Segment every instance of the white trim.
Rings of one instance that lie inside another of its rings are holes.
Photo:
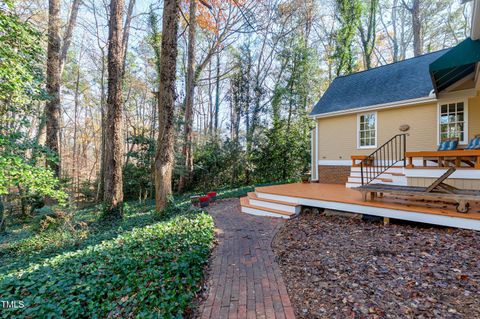
[[[438,101],[437,106],[437,146],[441,145],[440,144],[440,124],[441,106],[443,105],[447,105],[453,103],[464,103],[464,139],[463,141],[459,141],[459,145],[468,145],[469,141],[468,126],[469,115],[468,117],[469,110],[468,105],[468,99],[443,99]]]
[[[480,89],[480,64],[478,61],[476,64],[476,68],[474,81],[475,85],[475,89]]]
[[[357,113],[357,149],[375,149],[377,148],[378,132],[378,115],[376,111],[372,112]],[[371,114],[375,115],[374,116],[375,122],[375,143],[374,145],[362,146],[360,144],[360,120],[361,116],[365,115],[369,115]]]
[[[349,114],[353,114],[377,110],[407,106],[432,102],[436,102],[436,97],[431,95],[424,97],[404,100],[386,103],[384,103],[368,106],[345,110],[329,112],[327,113],[312,115],[308,116],[313,119],[323,118],[341,115]]]
[[[312,129],[311,132],[311,176],[312,180],[316,180],[317,177],[315,173],[314,175],[315,170],[315,166],[317,166],[315,162],[316,162],[314,158],[314,146],[313,148],[314,142],[314,134],[315,129]]]
[[[318,160],[318,165],[323,166],[351,166],[352,161],[350,160]]]
[[[270,199],[285,201],[307,206],[324,208],[341,211],[385,217],[411,221],[438,225],[461,228],[465,229],[480,230],[480,220],[471,219],[435,214],[429,214],[409,211],[405,210],[391,209],[365,205],[343,203],[328,201],[308,199],[270,194],[257,192],[257,196]]]
[[[241,206],[241,211],[248,214],[260,216],[274,217],[286,219],[290,219],[292,217],[285,215],[272,213],[270,212],[257,209],[254,208]]]
[[[299,205],[295,206],[276,203],[268,202],[261,199],[260,200],[257,196],[257,199],[249,198],[249,203],[254,206],[263,207],[268,209],[268,208],[289,213],[297,214],[299,213],[301,208]]]
[[[436,168],[428,169],[415,168],[411,169],[404,169],[404,173],[406,177],[433,178],[438,178],[446,172],[448,168]],[[448,179],[463,179],[480,180],[480,170],[476,169],[457,169]]]
[[[315,119],[316,123],[316,141],[317,145],[316,150],[316,159],[318,163],[320,152],[320,147],[319,136],[320,138],[319,127],[320,125],[318,121],[316,120]],[[317,181],[319,181],[319,176],[318,165],[319,164],[315,165],[316,175]]]

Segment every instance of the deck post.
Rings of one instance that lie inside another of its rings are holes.
[[[408,157],[408,159],[407,157],[408,163],[406,167],[410,169],[413,168],[414,168],[413,162],[413,158],[412,157]]]

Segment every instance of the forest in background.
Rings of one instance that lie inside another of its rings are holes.
[[[124,200],[144,200],[157,197],[157,210],[163,209],[172,192],[182,193],[297,179],[310,169],[310,122],[307,114],[335,77],[453,46],[469,35],[470,4],[459,1],[435,0],[202,0],[195,1],[51,0],[18,1],[1,0],[0,8],[0,209],[20,210],[21,214],[28,215],[45,203],[57,202],[64,203],[103,202],[107,212],[121,212]],[[6,213],[0,219],[0,228],[5,226]]]

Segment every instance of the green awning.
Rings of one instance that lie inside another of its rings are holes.
[[[429,65],[429,68],[434,88],[436,93],[440,92],[466,76],[475,71],[475,65],[480,59],[480,40],[473,41],[469,37],[451,49],[439,58]]]

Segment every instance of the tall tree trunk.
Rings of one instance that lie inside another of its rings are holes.
[[[61,46],[59,68],[59,78],[61,78],[68,51],[70,45],[74,27],[75,27],[78,14],[79,8],[83,0],[74,0],[71,8],[70,15],[64,35],[63,40],[63,45]],[[43,113],[41,117],[38,128],[38,132],[36,138],[37,143],[43,145],[43,138],[46,134],[46,118],[49,111],[47,104]],[[58,34],[58,45],[60,51],[60,39]],[[48,68],[48,60],[47,62],[47,70]],[[60,88],[58,90],[60,93]],[[58,103],[60,104],[60,100]]]
[[[101,55],[102,61],[101,73],[100,86],[100,102],[101,124],[101,132],[100,155],[100,163],[98,183],[97,192],[97,203],[103,198],[104,191],[105,165],[105,157],[106,135],[106,124],[105,99],[106,101],[105,94],[105,62],[103,50],[102,51],[102,57]]]
[[[209,121],[208,125],[209,135],[213,135],[214,112],[213,100],[212,75],[212,64],[210,60],[209,64],[208,73],[208,115]]]
[[[60,33],[60,0],[49,0],[48,42],[47,53],[47,83],[46,85],[47,91],[50,97],[46,104],[46,110],[45,114],[46,118],[46,146],[58,154],[60,146]],[[57,161],[48,161],[47,164],[54,172],[55,176],[60,177],[60,159]]]
[[[412,12],[411,10],[412,16],[412,24],[414,39],[414,55],[417,56],[422,55],[423,51],[423,33],[421,21],[420,16],[420,0],[414,0],[413,3]]]
[[[215,112],[214,116],[215,122],[214,124],[215,136],[218,137],[218,123],[219,117],[220,97],[220,52],[217,51],[216,56],[216,82],[215,103]]]
[[[123,62],[122,67],[124,73],[125,71],[126,59],[128,47],[130,31],[131,22],[133,17],[133,11],[135,4],[136,0],[130,0],[127,11],[126,19],[125,20],[123,36],[122,40],[123,56]]]
[[[123,122],[122,113],[123,105],[122,86],[123,64],[122,29],[122,24],[124,0],[111,0],[110,7],[109,37],[108,54],[108,88],[106,126],[106,133],[104,191],[105,213],[113,217],[122,217],[123,195],[123,180],[122,176],[123,148]]]
[[[70,45],[74,27],[75,27],[80,5],[82,4],[82,0],[74,0],[71,7],[70,14],[67,25],[64,35],[63,40],[63,44],[61,49],[60,62],[60,74],[62,74]]]
[[[421,20],[420,0],[414,0],[410,8],[404,0],[403,0],[403,4],[406,9],[410,12],[412,20],[413,40],[414,56],[422,55],[423,51],[423,30]]]
[[[155,189],[156,209],[159,213],[165,208],[172,193],[172,175],[174,163],[174,114],[175,92],[176,66],[176,61],[178,52],[177,45],[177,37],[179,14],[179,5],[178,0],[164,0],[163,21],[162,47],[161,51],[158,99],[159,132],[157,144],[157,151],[155,161]]]
[[[193,108],[195,88],[195,50],[196,46],[195,42],[196,30],[196,1],[191,0],[189,8],[189,26],[188,45],[186,90],[185,105],[184,143],[182,149],[182,153],[185,163],[185,170],[180,178],[178,187],[180,191],[184,190],[190,180],[193,169],[192,139],[193,129]]]
[[[372,55],[375,47],[376,37],[376,22],[377,12],[378,0],[370,0],[368,6],[368,11],[366,14],[366,23],[365,27],[361,22],[358,27],[360,35],[364,56],[364,62],[366,69],[370,69],[372,66]]]
[[[74,94],[74,126],[73,139],[72,162],[72,171],[73,187],[73,191],[76,197],[78,190],[78,182],[79,178],[78,169],[77,143],[78,131],[78,118],[79,108],[80,100],[79,102],[80,88],[80,62],[77,68],[75,87]],[[79,63],[81,60],[79,58]]]

